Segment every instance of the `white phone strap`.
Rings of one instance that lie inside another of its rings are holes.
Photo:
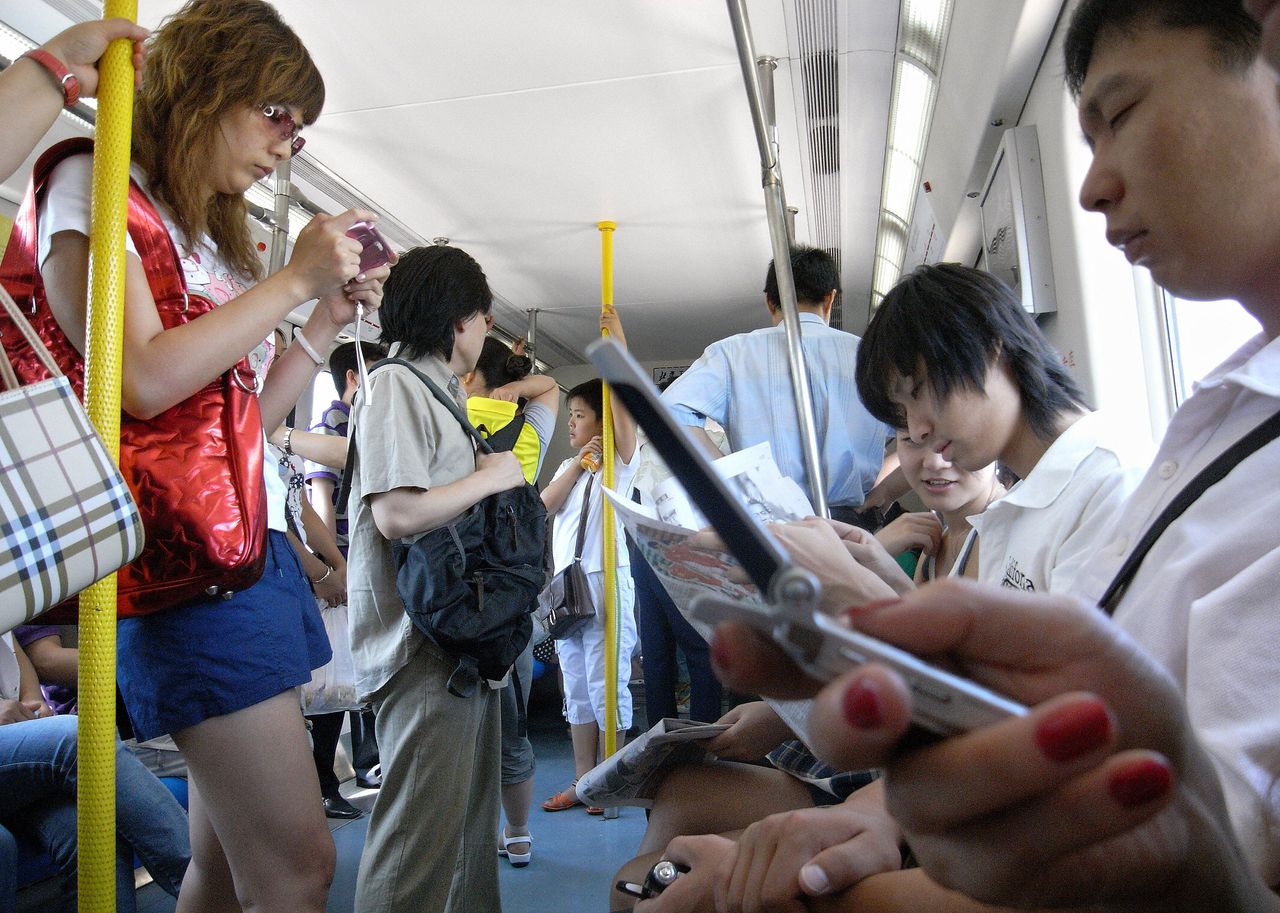
[[[364,306],[362,301],[356,300],[355,336],[356,356],[363,394],[363,400],[367,404],[372,402],[371,391],[369,384],[368,373],[364,356],[361,335],[361,326],[364,320]]]

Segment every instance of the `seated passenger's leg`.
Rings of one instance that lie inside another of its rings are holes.
[[[77,808],[74,798],[59,796],[45,799],[26,808],[13,819],[14,826],[24,839],[44,850],[54,862],[60,876],[60,891],[54,910],[74,913],[78,904],[78,869]],[[136,908],[136,896],[134,886],[133,850],[125,840],[117,836],[114,869],[117,913],[132,913]]]
[[[14,913],[16,906],[16,884],[17,850],[16,840],[11,832],[4,826],[0,824],[0,913]]]
[[[73,716],[53,716],[0,727],[0,819],[30,804],[52,796],[65,795],[74,797],[77,753],[77,719]]]
[[[117,742],[116,761],[116,828],[121,837],[132,847],[131,854],[135,852],[157,885],[173,896],[177,896],[191,857],[188,815],[173,795],[122,743]]]
[[[173,734],[188,763],[194,792],[204,801],[192,801],[192,860],[178,906],[179,911],[233,909],[228,901],[260,913],[322,913],[335,863],[335,848],[324,818],[315,768],[295,691],[291,689],[248,708],[210,719]],[[235,896],[228,899],[221,855],[234,879]]]
[[[658,789],[646,832],[639,849],[640,854],[663,850],[677,835],[722,834],[743,829],[756,821],[775,813],[814,806],[814,800],[807,786],[801,781],[776,769],[732,762],[709,762],[679,766],[669,774]]]

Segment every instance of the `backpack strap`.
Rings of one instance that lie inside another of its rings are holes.
[[[1146,531],[1119,570],[1099,601],[1099,606],[1109,615],[1113,615],[1128,586],[1139,569],[1147,554],[1167,528],[1179,517],[1206,491],[1224,478],[1238,465],[1258,450],[1280,436],[1280,413],[1276,413],[1253,429],[1201,470],[1173,499]]]
[[[517,409],[511,421],[492,433],[488,433],[486,439],[491,447],[496,452],[513,451],[527,423],[527,417],[523,412],[528,400],[522,397],[517,401]]]
[[[390,357],[381,360],[367,372],[371,375],[390,365],[399,365],[408,369],[424,383],[433,395],[454,417],[465,431],[472,437],[480,451],[487,454],[495,452],[488,442],[478,432],[458,405],[448,396],[426,375],[404,359]],[[335,509],[343,514],[347,512],[351,483],[357,454],[356,435],[350,435],[346,460],[341,484],[335,504]]]

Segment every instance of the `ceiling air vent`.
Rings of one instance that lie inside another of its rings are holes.
[[[839,268],[842,257],[840,171],[838,16],[837,0],[794,0],[795,29],[791,37],[791,56],[799,65],[792,69],[801,82],[797,89],[797,107],[800,111],[799,135],[805,138],[809,148],[804,150],[806,193],[811,211],[807,215],[812,243],[833,253]],[[837,298],[832,313],[832,326],[843,327],[841,298]]]

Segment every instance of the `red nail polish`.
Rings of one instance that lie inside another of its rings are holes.
[[[1117,803],[1128,808],[1135,808],[1155,800],[1167,794],[1172,785],[1172,773],[1167,765],[1154,759],[1148,759],[1116,772],[1109,781],[1109,791]]]
[[[722,671],[728,672],[732,665],[732,653],[720,637],[713,637],[709,650],[712,661],[715,666]]]
[[[1051,760],[1062,763],[1076,759],[1104,745],[1111,736],[1111,721],[1105,706],[1096,700],[1071,705],[1056,711],[1042,721],[1036,731],[1035,740],[1042,753]]]
[[[845,693],[843,703],[844,716],[850,725],[859,729],[874,729],[881,725],[882,721],[879,692],[869,683],[861,680],[854,683]]]

